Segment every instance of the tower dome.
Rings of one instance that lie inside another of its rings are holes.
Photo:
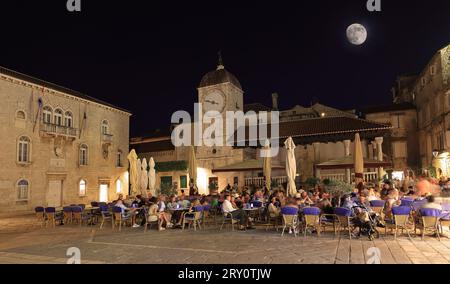
[[[219,55],[219,62],[216,70],[209,72],[205,75],[203,77],[200,83],[199,88],[201,88],[220,84],[225,83],[230,83],[232,84],[236,87],[242,90],[241,84],[240,83],[236,77],[231,73],[226,70],[223,64],[222,58],[220,52]]]

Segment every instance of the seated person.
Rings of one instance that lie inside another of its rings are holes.
[[[151,205],[150,205],[147,218],[148,222],[154,222],[159,221],[159,214],[158,210],[157,199],[154,197],[153,197],[149,199],[149,203],[151,203]],[[159,222],[158,223],[158,229],[159,227]]]
[[[226,194],[222,205],[222,209],[224,213],[230,213],[233,219],[238,219],[240,222],[240,230],[244,230],[245,228],[249,226],[248,217],[247,213],[242,209],[238,209],[232,205],[231,198],[230,194]]]
[[[115,206],[121,208],[121,213],[123,218],[127,218],[131,217],[132,218],[133,228],[140,227],[140,225],[138,224],[136,224],[136,208],[127,208],[124,204],[124,203],[122,199],[118,199],[116,202]]]
[[[347,195],[349,194],[343,196],[341,202],[341,206],[342,208],[346,208],[353,211],[353,208],[358,205],[356,204],[358,203],[354,202],[351,196],[351,195]]]
[[[308,195],[308,193],[304,191],[304,192],[301,193],[300,205],[301,204],[303,206],[307,205],[311,205],[314,204],[314,203]]]
[[[401,202],[402,201],[398,200],[398,193],[396,190],[392,189],[391,189],[388,194],[386,198],[386,201],[384,210],[385,218],[389,220],[392,220],[393,216],[392,215],[392,207],[396,206],[400,206]]]
[[[182,207],[180,208],[189,208],[190,206],[190,204],[189,199],[188,201],[184,195],[181,195],[179,198],[178,204]]]
[[[165,202],[166,200],[166,196],[164,195],[160,195],[157,202],[158,206],[159,220],[159,228],[157,228],[161,231],[164,230],[173,226],[174,225],[170,222],[171,218],[171,214],[167,212],[166,211],[166,206]],[[164,222],[166,224],[166,228],[163,227]]]
[[[268,213],[271,218],[275,218],[280,216],[281,209],[276,205],[278,205],[277,200],[275,197],[272,197],[270,204],[268,206]]]
[[[193,213],[195,209],[195,207],[202,205],[201,204],[199,199],[195,199],[191,204],[191,205],[188,212],[184,212],[182,215],[181,219],[184,220],[184,217],[187,216],[193,216],[192,212]]]

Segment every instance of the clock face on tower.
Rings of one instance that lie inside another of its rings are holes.
[[[213,90],[212,90],[205,95],[202,102],[204,112],[212,111],[216,111],[220,113],[222,113],[224,110],[226,103],[226,98],[223,92],[217,89]]]

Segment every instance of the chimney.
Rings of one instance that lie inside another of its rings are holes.
[[[279,110],[278,101],[279,96],[278,93],[272,93],[272,109],[276,111]]]

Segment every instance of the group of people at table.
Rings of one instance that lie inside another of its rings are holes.
[[[386,219],[392,218],[392,207],[401,206],[404,199],[427,201],[421,203],[421,208],[431,208],[442,210],[442,206],[436,202],[432,192],[425,179],[421,179],[412,187],[397,189],[393,183],[385,182],[380,189],[376,186],[367,188],[361,182],[351,194],[344,195],[340,200],[336,200],[336,196],[332,196],[318,185],[308,191],[300,187],[296,194],[288,197],[283,189],[276,189],[271,191],[266,188],[256,189],[252,195],[246,190],[240,193],[228,189],[217,195],[187,196],[182,192],[179,196],[173,195],[169,196],[161,195],[156,198],[150,195],[146,198],[140,195],[131,200],[124,200],[122,193],[111,205],[120,208],[123,219],[131,219],[133,228],[143,226],[147,222],[158,222],[158,230],[181,227],[187,216],[191,216],[199,207],[206,211],[216,210],[215,212],[229,215],[231,219],[239,221],[239,230],[253,229],[256,215],[252,213],[254,203],[259,215],[281,219],[284,207],[297,208],[300,214],[304,207],[318,207],[323,214],[333,214],[336,207],[347,208],[351,210],[362,205],[370,209],[370,202],[376,200],[385,200],[383,212]]]

